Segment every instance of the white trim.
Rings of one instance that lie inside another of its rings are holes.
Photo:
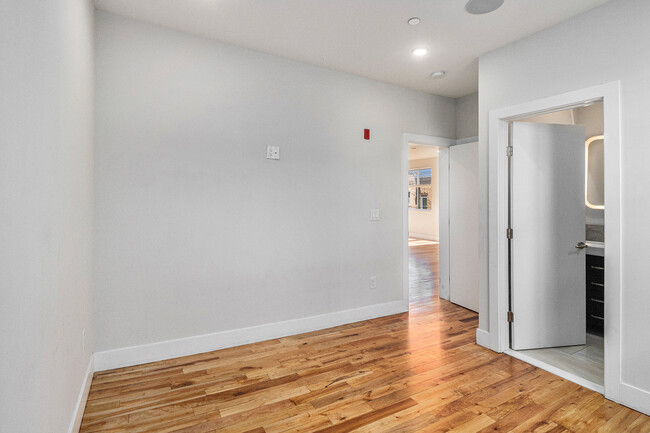
[[[479,141],[479,137],[477,136],[472,136],[474,137],[470,137],[459,139],[458,138],[454,144],[454,145],[458,145],[463,144],[478,142]]]
[[[486,348],[490,348],[490,334],[487,332],[479,328],[477,328],[476,333],[476,343],[481,346]]]
[[[442,148],[439,152],[439,163],[438,167],[439,183],[439,237],[440,241],[439,250],[439,298],[450,300],[450,251],[450,172],[449,168],[450,160],[449,156],[450,152],[449,148]]]
[[[650,392],[625,383],[620,383],[620,402],[629,407],[650,416]]]
[[[580,104],[602,100],[604,108],[605,154],[605,208],[606,234],[605,259],[607,271],[605,275],[605,318],[605,397],[629,405],[635,401],[627,399],[621,400],[621,288],[621,210],[620,201],[621,191],[620,148],[620,83],[616,81],[597,86],[491,111],[489,117],[489,286],[490,349],[504,353],[508,348],[508,326],[506,316],[508,301],[507,274],[507,243],[505,233],[507,218],[507,190],[506,147],[508,143],[508,121],[539,114],[576,107]]]
[[[457,144],[457,140],[455,139],[408,133],[402,134],[402,250],[402,299],[405,307],[408,311],[409,305],[409,270],[408,265],[409,259],[408,232],[408,181],[409,161],[408,157],[409,143],[445,148]],[[448,246],[442,245],[439,254],[439,266],[440,288],[448,287],[449,265],[448,254]],[[449,225],[447,220],[444,225],[442,217],[439,220],[439,232],[441,240],[448,239]],[[448,180],[441,179],[445,171],[440,168],[444,158],[442,150],[439,155],[439,190],[443,185],[448,185]],[[448,293],[446,298],[439,292],[439,296],[448,300]],[[446,283],[442,280],[447,277]],[[447,256],[445,261],[445,249]],[[438,194],[441,199],[442,194]]]
[[[539,368],[575,383],[589,389],[602,394],[604,393],[604,388],[603,386],[588,380],[571,373],[528,355],[508,348],[504,353],[513,357]]]
[[[432,241],[439,242],[439,239],[433,236],[414,233],[409,233],[409,237]]]
[[[94,371],[94,355],[91,355],[86,372],[77,400],[70,424],[69,433],[77,433],[79,432],[86,404],[88,397]]]
[[[405,309],[402,300],[320,315],[285,321],[183,338],[105,351],[95,353],[95,371],[100,371],[141,364],[211,351],[314,331],[369,319],[401,313],[408,311],[408,304]]]

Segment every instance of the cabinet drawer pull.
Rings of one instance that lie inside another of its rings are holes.
[[[591,301],[599,303],[604,304],[604,301],[603,300],[599,300],[597,299],[591,298]]]
[[[605,321],[604,320],[604,318],[599,316],[594,315],[590,315],[590,317],[601,320]]]
[[[600,283],[592,282],[589,284],[595,285],[600,287],[604,287],[604,284]]]
[[[604,270],[605,269],[604,267],[596,266],[591,266],[592,269],[600,270]]]

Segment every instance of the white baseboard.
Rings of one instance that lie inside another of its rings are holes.
[[[94,361],[95,371],[101,371],[212,351],[297,334],[328,328],[378,317],[401,313],[408,311],[408,304],[400,300],[386,303],[303,318],[201,335],[99,352],[94,353]]]
[[[72,418],[69,429],[69,433],[78,433],[80,429],[82,419],[89,393],[90,386],[92,381],[92,377],[94,372],[94,356],[91,355],[84,379],[81,387]]]
[[[438,242],[439,242],[439,239],[435,237],[429,235],[425,235],[419,234],[409,233],[409,237],[420,239],[433,241]]]
[[[530,356],[508,348],[504,353],[534,366],[542,369],[577,384],[604,395],[604,386],[595,383],[559,368],[545,362],[536,359]]]
[[[477,328],[476,333],[476,343],[481,346],[489,349],[490,347],[490,333],[479,328]]]
[[[620,401],[617,402],[650,416],[650,392],[625,383],[621,383],[619,388],[620,394]]]

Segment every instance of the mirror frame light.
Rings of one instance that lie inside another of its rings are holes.
[[[597,135],[599,136],[594,136],[588,139],[585,144],[585,203],[588,208],[595,209],[605,209],[604,203],[603,205],[595,205],[590,203],[588,197],[588,184],[589,162],[589,147],[592,142],[599,140],[604,140],[604,135]]]

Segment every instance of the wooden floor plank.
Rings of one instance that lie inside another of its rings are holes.
[[[438,298],[436,284],[438,272],[438,244],[420,241],[410,248],[409,276],[412,302],[410,312],[232,348],[94,374],[80,432],[240,433],[328,432],[393,433],[450,431],[459,433],[504,431],[549,433],[568,432],[650,432],[650,417],[607,400],[603,396],[503,354],[494,353],[475,344],[477,314]]]

